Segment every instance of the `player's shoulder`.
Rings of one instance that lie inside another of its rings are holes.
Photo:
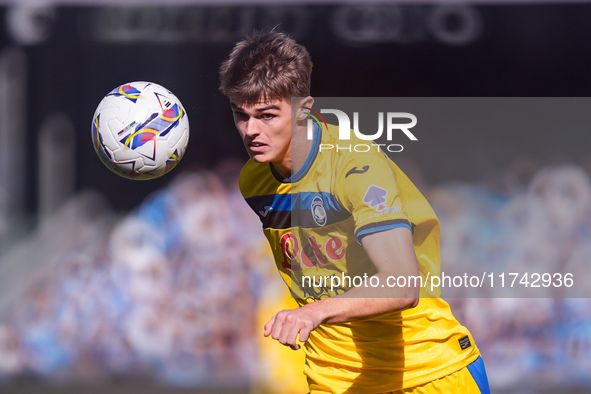
[[[343,179],[347,178],[351,175],[355,174],[364,175],[367,177],[373,177],[377,174],[390,174],[396,172],[396,167],[394,162],[386,155],[377,151],[358,152],[354,152],[350,154],[343,155],[342,159],[339,165],[339,172],[343,174]],[[376,149],[373,146],[372,149]]]
[[[249,190],[253,187],[257,180],[261,180],[261,176],[265,171],[265,167],[268,169],[268,164],[265,166],[261,164],[263,163],[258,163],[251,159],[249,159],[244,165],[240,173],[239,180],[239,186],[241,190],[243,195],[248,194]]]
[[[240,178],[248,177],[255,173],[259,172],[260,173],[264,171],[265,167],[268,167],[268,164],[264,165],[263,163],[258,163],[251,159],[249,159],[243,166],[240,174]]]
[[[349,140],[339,140],[338,135],[338,126],[329,124],[327,130],[323,133],[322,140],[323,148],[320,153],[331,155],[334,163],[338,166],[362,166],[372,163],[386,166],[393,167],[394,163],[389,156],[385,153],[380,145],[376,144],[372,141],[362,140],[352,132]]]
[[[275,193],[279,183],[272,172],[269,163],[258,163],[251,159],[249,159],[242,168],[239,178],[239,187],[243,196],[246,198],[256,195],[271,194]]]

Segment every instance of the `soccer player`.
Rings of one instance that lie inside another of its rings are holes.
[[[453,316],[448,304],[440,298],[440,290],[421,286],[417,280],[440,274],[439,247],[439,223],[430,205],[403,172],[382,151],[356,152],[349,150],[319,150],[320,146],[338,145],[336,127],[314,124],[314,137],[308,138],[308,120],[314,100],[310,95],[311,60],[307,50],[284,33],[256,33],[238,42],[220,69],[221,90],[229,99],[235,123],[250,158],[242,170],[239,183],[244,198],[260,218],[281,275],[299,304],[298,308],[278,311],[265,325],[263,333],[296,350],[303,346],[306,357],[304,369],[311,393],[490,393],[484,366],[471,334]],[[350,144],[365,143],[352,137]]]

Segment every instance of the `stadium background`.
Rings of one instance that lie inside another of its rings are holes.
[[[302,392],[297,355],[261,340],[261,320],[289,301],[275,275],[256,221],[236,193],[235,177],[245,154],[233,127],[228,104],[218,91],[217,68],[236,40],[249,31],[280,26],[308,48],[314,60],[313,95],[358,97],[587,96],[590,86],[591,4],[540,2],[454,2],[449,4],[388,2],[354,4],[345,2],[230,2],[178,1],[166,6],[147,1],[122,7],[115,2],[0,2],[0,392],[92,392],[178,392]],[[445,142],[395,157],[432,201],[443,223],[442,259],[467,258],[485,266],[496,261],[490,246],[501,225],[517,236],[504,238],[503,248],[516,258],[544,260],[544,268],[560,271],[574,259],[588,259],[591,240],[591,202],[589,140],[583,131],[558,129],[542,136],[535,130],[484,132],[460,130],[445,136]],[[591,303],[588,299],[481,299],[450,299],[457,317],[471,329],[486,359],[493,392],[587,392],[591,386]],[[171,174],[150,182],[129,182],[108,172],[96,157],[90,142],[90,120],[99,100],[114,87],[133,80],[157,81],[171,90],[182,100],[191,121],[191,139],[185,158]]]

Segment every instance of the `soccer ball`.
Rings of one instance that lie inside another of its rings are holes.
[[[131,82],[118,87],[105,96],[96,109],[92,124],[92,138],[95,151],[103,163],[113,172],[126,178],[137,180],[147,180],[162,176],[171,170],[181,160],[187,147],[189,136],[189,124],[187,115],[178,98],[171,92],[158,84],[147,82]]]

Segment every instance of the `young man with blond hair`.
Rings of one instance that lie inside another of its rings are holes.
[[[403,172],[383,152],[319,151],[320,144],[338,144],[336,126],[314,125],[314,138],[308,139],[308,119],[314,100],[310,94],[312,63],[307,50],[284,33],[255,33],[237,43],[220,70],[221,90],[229,99],[235,123],[250,158],[240,175],[240,188],[247,202],[260,218],[281,275],[299,304],[298,308],[279,311],[265,324],[264,334],[296,350],[303,346],[306,357],[304,369],[311,393],[489,393],[488,384],[482,360],[471,335],[453,316],[448,304],[440,298],[439,288],[432,292],[410,280],[402,286],[384,286],[394,278],[422,278],[440,274],[439,247],[439,222],[429,204]],[[334,278],[364,278],[363,286],[344,281],[334,288]]]

